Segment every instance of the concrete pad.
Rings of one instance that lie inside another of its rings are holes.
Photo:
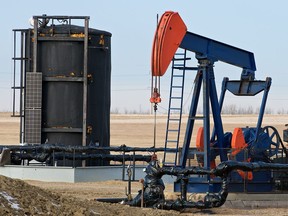
[[[17,166],[11,165],[7,165],[0,168],[0,174],[8,177],[13,178],[24,180],[36,180],[50,182],[68,182],[72,183],[79,182],[90,182],[112,180],[122,180],[123,176],[124,176],[124,180],[128,180],[128,176],[126,174],[126,169],[124,169],[124,175],[123,174],[123,166],[110,166],[88,167],[79,167],[75,168],[69,167],[63,167],[41,166],[23,166],[19,165]],[[145,177],[145,173],[143,171],[144,166],[135,166],[135,181]],[[165,176],[163,179],[164,183],[173,183],[177,178],[170,176]]]
[[[234,200],[236,201],[231,201],[231,204],[233,208],[244,208],[245,206],[243,202],[241,201],[243,200]]]
[[[267,208],[275,208],[279,207],[283,208],[284,207],[288,208],[288,192],[287,194],[281,193],[283,194],[269,193],[256,194],[234,193],[229,193],[228,197],[227,198],[226,204],[230,206],[229,201],[231,202],[232,207],[239,208]]]

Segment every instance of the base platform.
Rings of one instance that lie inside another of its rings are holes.
[[[27,166],[15,165],[7,165],[0,167],[0,174],[8,177],[13,178],[24,180],[36,180],[50,182],[67,182],[71,183],[82,182],[90,182],[112,180],[128,180],[128,176],[126,174],[126,169],[123,170],[123,166],[108,166],[86,167],[79,167],[75,168],[69,167],[37,166],[31,165]],[[145,177],[145,172],[142,171],[146,166],[137,165],[135,168],[134,180],[138,180]],[[164,176],[163,179],[164,183],[172,183],[175,181],[175,177],[168,176]]]
[[[267,194],[263,193],[259,194],[255,194],[247,193],[249,194],[241,193],[229,193],[229,194],[225,203],[223,206],[229,208],[229,207],[238,208],[252,208],[250,209],[259,208],[287,208],[288,210],[288,193],[279,194],[269,193]]]

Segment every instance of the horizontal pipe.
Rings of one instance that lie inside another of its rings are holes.
[[[12,151],[25,151],[34,150],[46,152],[77,152],[101,151],[105,151],[124,152],[136,152],[140,151],[145,152],[160,152],[165,150],[167,152],[177,152],[177,149],[173,148],[164,148],[142,147],[129,147],[125,145],[122,145],[118,147],[112,147],[90,146],[75,146],[59,144],[42,144],[40,145],[25,145],[27,146],[19,145],[2,145],[1,144],[0,149],[7,148],[11,150]]]
[[[64,160],[62,159],[69,160],[78,160],[95,159],[99,159],[109,161],[115,161],[119,162],[128,161],[143,161],[148,162],[152,159],[150,155],[119,155],[99,154],[73,154],[69,153],[70,154],[57,153],[53,154],[54,160]],[[24,154],[20,153],[14,153],[13,152],[12,157],[17,160],[36,160],[39,162],[44,162],[48,159],[51,154],[43,154],[39,153],[34,155],[29,153]]]
[[[216,168],[209,170],[205,168],[194,166],[196,167],[185,168],[185,169],[178,167],[166,167],[160,168],[158,169],[156,174],[158,177],[162,177],[164,175],[182,176],[186,176],[194,174],[203,175],[213,175],[221,177],[225,177],[231,172],[234,170],[251,171],[264,171],[271,170],[284,171],[288,171],[288,164],[274,163],[267,163],[259,161],[260,162],[243,162],[235,161],[229,160],[231,161],[225,161],[219,164]]]

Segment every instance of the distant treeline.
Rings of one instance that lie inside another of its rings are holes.
[[[259,114],[260,108],[261,107],[253,108],[253,106],[244,107],[238,106],[235,104],[230,104],[232,105],[227,105],[223,106],[221,114],[235,115],[244,114]],[[110,112],[112,114],[151,114],[154,112],[153,109],[147,110],[149,109],[144,110],[144,109],[139,108],[139,110],[133,109],[132,110],[128,109],[121,110],[117,108],[112,108]],[[265,113],[266,114],[277,114],[281,115],[282,114],[288,114],[288,109],[280,108],[282,109],[275,110],[271,108],[267,107],[266,106]],[[157,112],[160,114],[167,114],[168,110],[163,107],[159,106]],[[189,112],[189,108],[185,109],[183,109],[182,113],[184,114],[188,114]],[[198,114],[202,114],[204,112],[203,111],[200,107],[197,111]]]

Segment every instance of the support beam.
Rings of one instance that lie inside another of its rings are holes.
[[[256,67],[255,63],[254,54],[251,52],[234,47],[224,43],[195,34],[191,32],[187,32],[182,41],[179,47],[193,52],[197,54],[212,60],[217,61],[221,61],[241,68],[246,69],[253,71],[256,71]]]

